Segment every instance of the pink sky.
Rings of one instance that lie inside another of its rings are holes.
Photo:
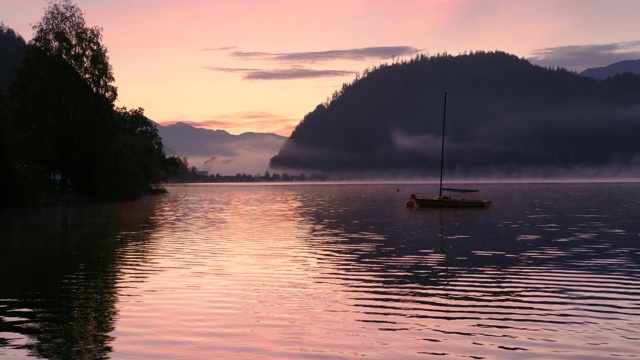
[[[545,66],[563,66],[577,71],[626,59],[640,59],[640,1],[634,0],[414,0],[233,0],[77,0],[88,25],[103,27],[103,43],[108,49],[119,93],[118,106],[142,107],[149,118],[160,123],[183,121],[214,129],[223,129],[235,134],[248,131],[277,133],[287,137],[303,117],[367,67],[390,61],[392,55],[402,58],[412,57],[418,52],[432,54],[447,52],[454,55],[471,50],[501,50],[523,57]],[[29,24],[39,22],[47,3],[43,0],[0,0],[0,20],[29,40],[33,34]]]

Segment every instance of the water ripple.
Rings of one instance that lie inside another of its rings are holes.
[[[640,262],[638,209],[627,205],[623,219],[607,201],[593,196],[602,190],[587,187],[553,188],[532,186],[526,190],[500,186],[492,208],[482,211],[408,211],[403,205],[407,198],[395,192],[397,185],[346,185],[232,186],[175,186],[168,195],[148,201],[143,209],[115,208],[108,214],[128,212],[131,218],[109,214],[100,233],[95,232],[95,214],[72,214],[67,236],[61,222],[51,224],[58,231],[34,248],[5,245],[17,260],[38,247],[49,251],[37,256],[39,263],[63,269],[38,282],[28,275],[0,290],[0,357],[25,353],[40,357],[131,358],[252,358],[271,359],[366,358],[577,359],[638,358],[637,349],[640,344]],[[575,202],[566,208],[552,195],[562,193]],[[638,192],[637,188],[621,187],[620,193]],[[30,236],[26,226],[12,232]],[[85,232],[79,222],[94,222]],[[80,348],[95,349],[96,353],[79,353]],[[19,262],[4,257],[16,270]],[[592,199],[587,205],[578,203],[581,198]],[[616,187],[609,190],[609,197],[616,196]],[[65,261],[51,260],[51,253]],[[40,231],[30,239],[40,239]],[[25,275],[34,271],[22,268]]]

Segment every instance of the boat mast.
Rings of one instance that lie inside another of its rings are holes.
[[[444,103],[443,118],[442,135],[441,156],[440,176],[440,180],[439,195],[441,198],[442,194],[442,186],[443,174],[444,152],[444,145],[445,129],[446,109],[446,105],[447,93],[445,90],[444,95]]]

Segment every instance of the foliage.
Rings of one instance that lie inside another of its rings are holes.
[[[49,54],[60,58],[72,66],[94,91],[104,96],[108,101],[113,102],[117,97],[116,87],[112,85],[114,81],[112,68],[108,61],[107,50],[102,44],[102,29],[98,27],[87,27],[82,12],[79,7],[70,0],[50,0],[41,21],[33,25],[34,35],[31,44]]]
[[[61,184],[63,192],[67,190],[68,181],[72,181],[80,192],[89,193],[95,190],[95,179],[101,161],[107,157],[107,148],[115,133],[112,118],[112,107],[107,99],[93,91],[84,80],[67,62],[32,45],[28,45],[25,57],[10,91],[15,108],[13,116],[16,143],[19,147],[16,152],[19,163],[38,166],[45,170],[44,176],[53,173],[61,174]]]
[[[168,182],[175,183],[236,183],[259,182],[293,182],[316,181],[323,181],[327,180],[326,174],[320,173],[312,173],[308,175],[304,173],[296,175],[291,175],[285,172],[281,174],[279,173],[271,174],[268,170],[262,175],[254,175],[243,173],[238,173],[234,175],[207,174],[206,172],[201,172],[195,167],[189,165],[187,158],[172,157],[167,159],[174,161],[177,165],[178,171],[168,178]]]
[[[171,157],[167,158],[167,165],[171,171],[167,181],[172,182],[177,182],[181,183],[192,182],[194,181],[194,175],[197,174],[197,170],[193,166],[190,171],[188,160],[185,156],[181,158],[176,156]]]
[[[26,194],[31,194],[35,192],[28,190],[29,184],[22,178],[20,169],[13,165],[11,154],[11,146],[12,142],[10,136],[10,125],[8,111],[8,105],[4,98],[4,96],[0,91],[0,172],[1,176],[0,183],[0,196],[6,205],[20,205],[23,200],[26,200]]]
[[[14,69],[22,61],[25,44],[24,39],[12,29],[4,25],[4,23],[0,22],[0,94],[8,88],[14,77]]]
[[[168,173],[172,173],[172,161],[165,158],[163,145],[155,124],[145,117],[143,109],[114,108],[117,95],[112,70],[108,60],[106,48],[101,44],[101,29],[86,27],[81,10],[69,0],[51,0],[41,21],[34,26],[35,36],[24,48],[24,57],[17,69],[15,78],[9,88],[9,100],[1,103],[0,117],[2,128],[0,163],[9,175],[8,180],[18,189],[15,201],[2,203],[6,205],[18,205],[30,202],[46,202],[51,194],[73,191],[86,199],[109,200],[131,199],[145,192],[157,192],[159,183],[165,180]],[[4,27],[2,33],[9,33]]]
[[[23,181],[19,169],[13,165],[12,151],[13,143],[11,136],[10,105],[8,101],[6,92],[10,83],[13,81],[15,67],[22,61],[25,42],[17,33],[0,22],[0,132],[0,193],[1,203],[16,205],[20,203],[22,199],[26,197],[25,193],[33,193],[27,190],[27,183]]]
[[[104,196],[122,199],[129,199],[134,198],[141,192],[153,191],[162,181],[166,180],[165,171],[165,156],[161,138],[154,123],[144,116],[143,108],[134,109],[118,108],[115,113],[117,124],[119,128],[110,150],[110,155],[106,163],[99,193]]]
[[[507,169],[550,166],[567,167],[575,165],[605,164],[615,156],[626,163],[640,153],[640,146],[633,134],[640,133],[640,76],[627,74],[600,81],[582,76],[564,69],[549,69],[533,65],[526,60],[501,52],[477,52],[454,56],[443,54],[429,56],[421,54],[410,60],[384,64],[366,70],[305,116],[270,164],[273,169],[284,168],[329,171],[407,171],[414,174],[433,173],[439,170],[439,146],[442,128],[443,92],[448,91],[447,122],[447,153],[448,165],[485,174],[488,167]]]

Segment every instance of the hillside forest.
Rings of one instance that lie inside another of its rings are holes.
[[[455,177],[520,177],[530,173],[541,177],[568,172],[580,177],[577,171],[591,169],[595,175],[614,176],[631,172],[637,176],[640,163],[640,76],[628,73],[597,80],[562,68],[552,69],[534,65],[524,59],[502,52],[475,52],[453,56],[446,54],[431,56],[421,54],[410,60],[382,64],[364,72],[306,115],[279,152],[270,162],[271,169],[301,169],[348,174],[396,174],[435,177],[439,174],[445,90],[447,95],[445,150],[445,172]]]

